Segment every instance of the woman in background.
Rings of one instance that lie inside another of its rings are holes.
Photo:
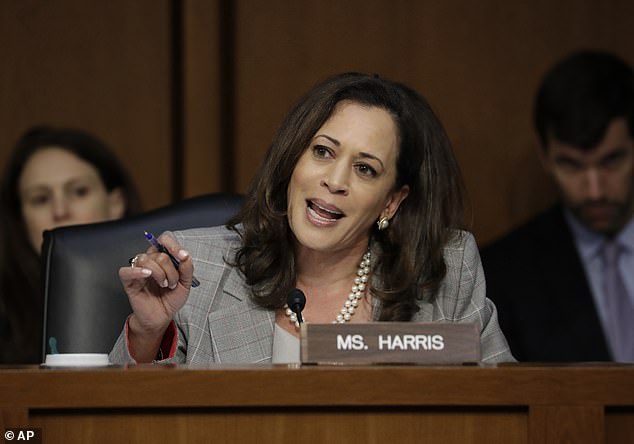
[[[139,197],[131,179],[122,165],[107,146],[93,136],[79,130],[62,128],[34,127],[23,134],[10,157],[3,173],[0,194],[0,312],[0,363],[28,364],[41,362],[43,306],[40,277],[40,254],[43,231],[66,225],[85,224],[117,219],[137,213],[140,209]]]

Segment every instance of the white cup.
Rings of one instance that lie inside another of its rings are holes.
[[[50,367],[101,367],[110,365],[108,354],[94,353],[60,353],[58,354],[47,354],[44,365]]]

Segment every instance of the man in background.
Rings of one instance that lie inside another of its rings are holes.
[[[580,51],[562,60],[546,74],[536,96],[534,111],[534,122],[540,145],[540,156],[545,169],[553,178],[560,192],[560,202],[481,251],[487,286],[487,295],[498,307],[500,324],[515,357],[521,361],[609,361],[634,362],[634,77],[631,67],[614,55],[598,51]]]

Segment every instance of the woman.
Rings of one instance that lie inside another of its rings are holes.
[[[298,328],[284,306],[286,297],[294,287],[303,290],[307,300],[303,315],[308,322],[429,321],[477,322],[481,328],[482,360],[490,362],[513,360],[498,324],[494,306],[485,297],[484,279],[474,238],[460,229],[463,201],[460,174],[443,128],[424,99],[414,91],[398,83],[362,74],[350,73],[332,77],[310,91],[288,114],[251,186],[240,215],[226,227],[199,229],[161,235],[161,241],[182,262],[177,270],[167,256],[152,248],[134,258],[132,265],[118,271],[134,311],[111,354],[112,362],[148,362],[165,358],[167,362],[207,363],[214,362],[286,362],[299,360]],[[191,289],[193,268],[202,285]]]
[[[139,198],[130,178],[121,164],[104,144],[92,136],[74,129],[38,127],[29,130],[20,138],[5,168],[0,193],[0,205],[2,217],[0,221],[0,363],[41,363],[43,304],[40,287],[40,253],[43,231],[60,226],[112,220],[136,213],[140,210]]]

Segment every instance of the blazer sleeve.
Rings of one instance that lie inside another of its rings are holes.
[[[472,234],[467,232],[461,232],[456,242],[446,251],[447,275],[438,302],[441,306],[447,319],[459,322],[476,322],[480,327],[481,361],[487,363],[510,362],[515,361],[498,322],[497,311],[493,302],[486,297],[486,285],[483,269],[476,242]]]
[[[137,362],[131,355],[129,351],[129,343],[127,335],[128,320],[126,320],[124,327],[111,351],[109,355],[109,359],[112,364],[122,365],[127,364],[137,364]],[[171,364],[184,363],[186,354],[183,342],[183,333],[177,324],[172,324],[175,325],[174,332],[174,337],[171,339],[176,342],[176,350],[173,357],[158,361],[157,359],[154,363]]]

